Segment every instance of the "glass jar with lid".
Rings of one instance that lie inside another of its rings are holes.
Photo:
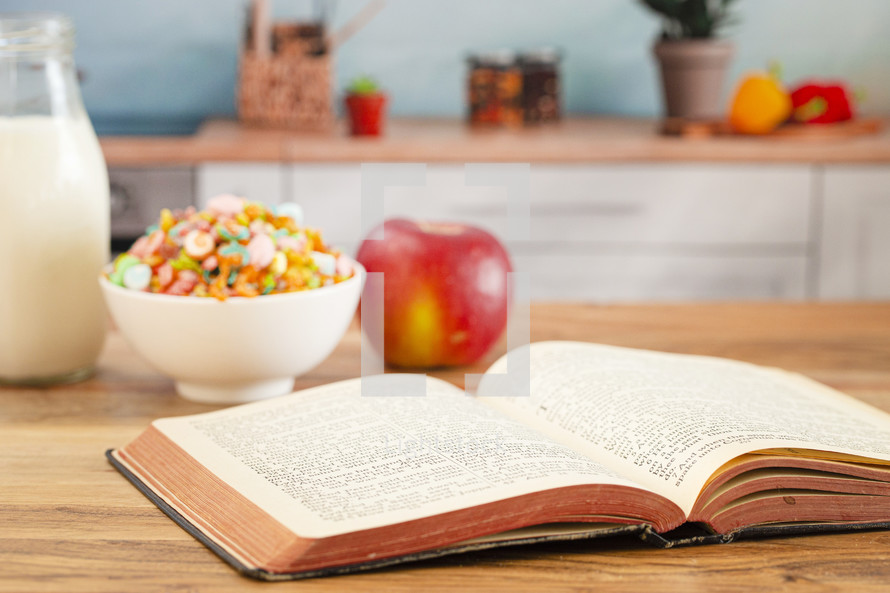
[[[554,122],[559,121],[561,117],[561,96],[559,69],[561,58],[561,52],[555,48],[541,48],[536,50],[526,51],[519,55],[519,59],[522,69],[522,99],[525,122],[530,124]]]
[[[468,121],[472,126],[517,126],[523,123],[522,104],[522,73],[516,59],[516,55],[510,50],[501,50],[492,52],[470,55],[468,59],[469,70],[467,87],[469,112]]]
[[[106,165],[95,133],[82,103],[73,57],[74,27],[64,15],[48,13],[0,13],[0,220],[3,226],[0,240],[0,383],[40,384],[78,380],[91,374],[105,339],[105,313],[97,277],[109,257],[109,189]]]

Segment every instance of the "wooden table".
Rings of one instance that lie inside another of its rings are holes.
[[[878,532],[746,541],[729,545],[666,550],[652,549],[633,539],[543,545],[495,550],[362,574],[279,584],[265,584],[242,578],[160,512],[105,462],[104,449],[125,444],[157,417],[194,413],[213,409],[175,396],[171,381],[150,370],[114,333],[110,338],[96,377],[80,384],[43,389],[0,388],[0,591],[137,591],[352,590],[396,591],[415,590],[601,591],[804,590],[886,590],[890,585],[890,532]],[[649,306],[536,305],[532,311],[532,339],[578,339],[621,345],[731,357],[798,371],[890,411],[890,303],[872,304],[728,304]],[[354,326],[331,358],[297,382],[300,388],[358,375],[360,356],[358,333]],[[460,384],[464,370],[440,374]]]

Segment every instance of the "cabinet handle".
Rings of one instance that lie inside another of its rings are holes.
[[[610,202],[563,203],[557,202],[531,204],[530,213],[533,218],[569,218],[578,216],[617,218],[640,216],[645,210],[645,205],[637,202],[614,201]],[[460,205],[455,208],[455,212],[462,215],[476,217],[506,217],[506,204],[497,204],[471,205]]]
[[[606,202],[562,203],[558,202],[533,204],[531,208],[532,217],[574,217],[581,216],[604,217],[627,217],[640,215],[645,209],[644,204],[628,201],[614,201]]]

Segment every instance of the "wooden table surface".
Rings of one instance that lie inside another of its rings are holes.
[[[104,450],[127,443],[155,418],[211,410],[211,406],[190,403],[174,395],[171,381],[148,368],[115,333],[111,335],[96,377],[80,384],[43,389],[0,388],[0,591],[227,591],[408,590],[611,591],[798,590],[887,591],[890,586],[890,531],[774,539],[671,550],[651,549],[633,538],[509,548],[447,558],[367,573],[278,584],[260,583],[241,577],[165,516],[104,461]],[[870,304],[732,304],[635,306],[535,305],[532,310],[532,339],[575,339],[672,351],[725,356],[798,371],[890,411],[890,303]],[[361,366],[358,333],[354,326],[330,359],[297,382],[300,388],[357,375]],[[463,370],[439,375],[461,384]]]
[[[233,120],[213,119],[206,122],[192,136],[105,136],[100,141],[109,166],[130,167],[165,165],[188,165],[216,161],[254,161],[292,163],[343,162],[518,162],[541,163],[660,162],[859,163],[885,164],[890,162],[890,124],[876,133],[852,137],[827,138],[773,137],[718,137],[699,139],[668,137],[658,134],[659,122],[653,119],[569,117],[557,125],[515,129],[472,129],[459,119],[393,119],[387,126],[386,133],[380,138],[351,138],[343,129],[322,133],[248,127]]]

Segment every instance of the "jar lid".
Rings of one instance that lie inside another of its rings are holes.
[[[517,56],[512,50],[506,49],[500,49],[500,50],[471,54],[467,57],[467,61],[472,65],[486,67],[505,67],[513,65],[517,63]]]
[[[519,55],[519,61],[526,64],[554,65],[559,63],[562,57],[562,51],[555,47],[542,47],[521,52]]]

